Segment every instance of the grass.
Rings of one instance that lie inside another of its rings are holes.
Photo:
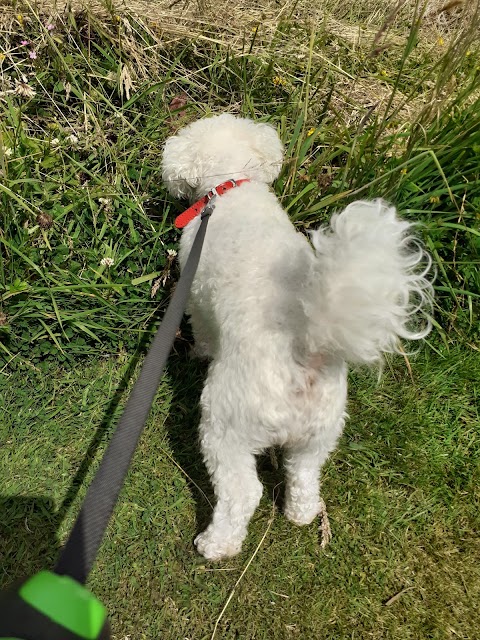
[[[171,221],[183,205],[168,198],[158,176],[164,138],[192,119],[224,109],[275,123],[286,145],[286,162],[274,188],[300,232],[326,221],[333,210],[356,198],[382,195],[394,201],[406,217],[422,221],[419,231],[432,254],[437,269],[435,335],[407,368],[401,360],[390,361],[379,383],[366,372],[351,373],[350,421],[339,448],[326,466],[322,488],[335,534],[330,546],[321,551],[317,525],[297,530],[281,516],[282,473],[265,457],[259,463],[266,490],[241,556],[220,566],[207,564],[195,554],[192,539],[210,518],[212,494],[196,445],[197,403],[205,370],[186,358],[187,330],[176,346],[90,584],[111,612],[115,640],[130,638],[359,638],[476,638],[480,621],[476,605],[480,590],[478,532],[479,481],[478,348],[480,162],[480,3],[402,2],[308,2],[254,4],[247,0],[226,25],[224,2],[172,6],[133,1],[128,12],[100,2],[92,10],[56,12],[50,3],[6,2],[0,10],[0,468],[1,583],[51,565],[71,523],[125,398],[144,350],[164,308],[177,274],[173,253],[179,240]]]
[[[478,34],[480,11],[479,5],[455,31],[431,34],[419,3],[414,13],[387,14],[370,40],[354,41],[329,27],[326,17],[313,26],[283,14],[276,22],[237,26],[239,35],[231,43],[220,29],[215,40],[210,31],[195,42],[150,19],[108,12],[103,16],[72,11],[57,15],[5,11],[0,42],[1,57],[0,118],[1,223],[0,244],[0,356],[13,367],[51,357],[63,363],[78,356],[134,349],[150,332],[171,285],[171,253],[178,241],[171,222],[182,204],[169,199],[159,181],[161,150],[165,138],[183,124],[208,112],[229,109],[241,114],[269,120],[278,126],[287,147],[285,166],[275,188],[300,231],[327,219],[333,210],[358,197],[382,195],[395,201],[405,215],[424,221],[421,232],[437,263],[438,330],[469,333],[475,330],[480,288],[478,210],[480,199],[480,84]]]
[[[210,638],[217,619],[243,569],[272,521],[261,547],[238,586],[218,626],[216,638],[475,638],[480,620],[476,603],[480,595],[479,542],[479,472],[480,450],[477,382],[480,369],[478,354],[457,347],[438,355],[428,350],[418,355],[413,368],[413,383],[405,369],[389,367],[378,385],[373,376],[351,375],[350,419],[339,448],[325,467],[323,490],[333,529],[333,540],[325,551],[320,550],[318,524],[298,529],[286,521],[279,510],[283,476],[265,457],[259,463],[266,490],[241,556],[221,565],[208,564],[194,552],[193,539],[210,515],[211,490],[198,454],[196,439],[197,401],[201,386],[201,368],[187,363],[183,350],[171,361],[89,585],[110,610],[115,638]],[[93,438],[100,444],[95,454],[90,450],[89,478],[118,412],[110,404],[129,362],[108,359],[83,366],[81,377],[76,370],[54,369],[48,375],[31,371],[26,375],[15,372],[4,380],[0,392],[2,416],[0,474],[6,505],[2,510],[2,583],[51,563],[76,511],[83,489],[76,496],[71,482]]]

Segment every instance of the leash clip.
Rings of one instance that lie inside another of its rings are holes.
[[[215,202],[218,195],[215,188],[208,194],[208,201],[202,211],[200,215],[201,219],[202,220],[207,217],[211,216],[215,207]],[[216,193],[211,193],[214,191]]]

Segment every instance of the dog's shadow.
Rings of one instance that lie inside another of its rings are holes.
[[[175,353],[171,356],[167,368],[167,374],[172,390],[172,399],[171,408],[165,424],[174,459],[187,478],[187,484],[194,498],[196,513],[196,533],[203,531],[210,521],[215,501],[212,485],[201,455],[198,431],[201,416],[200,403],[201,392],[208,372],[208,362],[190,357],[191,341],[187,330],[181,333],[187,335],[187,339],[183,344],[176,343]],[[283,500],[283,480],[281,452],[271,450],[257,457],[257,470],[264,489],[264,495],[271,499],[273,495],[276,503],[281,508]]]
[[[26,496],[0,496],[0,588],[4,588],[17,579],[25,578],[41,569],[53,566],[59,551],[59,545],[57,539],[57,531],[60,524],[59,515],[56,511],[52,500],[48,497]]]
[[[25,578],[41,569],[50,569],[54,566],[59,554],[58,530],[75,502],[79,491],[83,484],[100,446],[111,429],[119,404],[124,396],[136,367],[146,350],[146,337],[135,352],[112,397],[102,420],[97,428],[73,477],[62,503],[56,509],[52,499],[44,496],[0,496],[0,590],[21,579]]]
[[[167,379],[172,391],[172,398],[168,415],[165,423],[165,427],[172,452],[173,459],[186,477],[188,487],[192,494],[195,504],[197,528],[197,533],[205,528],[210,519],[214,502],[213,490],[201,456],[198,433],[198,428],[200,420],[200,398],[204,382],[208,369],[208,362],[189,357],[191,342],[177,342],[169,359],[166,370]]]

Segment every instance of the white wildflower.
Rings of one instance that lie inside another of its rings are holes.
[[[112,200],[113,199],[109,198],[100,197],[98,200],[99,203],[103,208],[105,212],[111,212],[113,209]]]
[[[100,264],[100,265],[109,267],[113,266],[114,262],[115,261],[111,258],[109,257],[105,257],[101,259]]]
[[[167,249],[167,253],[170,258],[173,258],[177,256],[177,252],[173,249]]]
[[[18,95],[22,97],[28,98],[32,97],[36,95],[36,91],[26,81],[22,80],[22,81],[16,83],[15,92]]]
[[[56,138],[56,137],[51,140],[51,145],[52,147],[56,147],[59,146],[60,142],[59,138]]]
[[[13,154],[13,149],[9,147],[4,149],[4,154],[6,157],[11,157]]]
[[[72,134],[66,137],[66,141],[71,144],[74,145],[78,144],[79,140],[79,138],[74,134]]]

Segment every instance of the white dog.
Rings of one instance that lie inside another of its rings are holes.
[[[282,165],[283,147],[274,127],[225,114],[195,122],[167,140],[163,160],[163,178],[171,194],[194,202],[228,179],[247,180],[216,198],[191,295],[189,308],[198,354],[212,359],[201,400],[201,448],[217,500],[211,524],[194,541],[200,554],[214,560],[238,554],[247,532],[247,527],[262,494],[262,486],[257,476],[255,456],[271,446],[284,446],[286,474],[285,515],[297,525],[308,525],[321,511],[319,480],[321,467],[341,435],[346,414],[347,362],[371,364],[380,361],[383,352],[398,351],[398,338],[421,339],[431,330],[425,311],[430,305],[432,285],[425,277],[431,262],[417,242],[408,235],[411,225],[397,217],[395,209],[381,200],[355,202],[330,220],[330,228],[312,232],[310,241],[295,229],[268,185],[276,178]],[[184,265],[201,220],[197,215],[186,227],[180,242],[180,263]],[[424,318],[422,328],[411,327],[417,316]]]

